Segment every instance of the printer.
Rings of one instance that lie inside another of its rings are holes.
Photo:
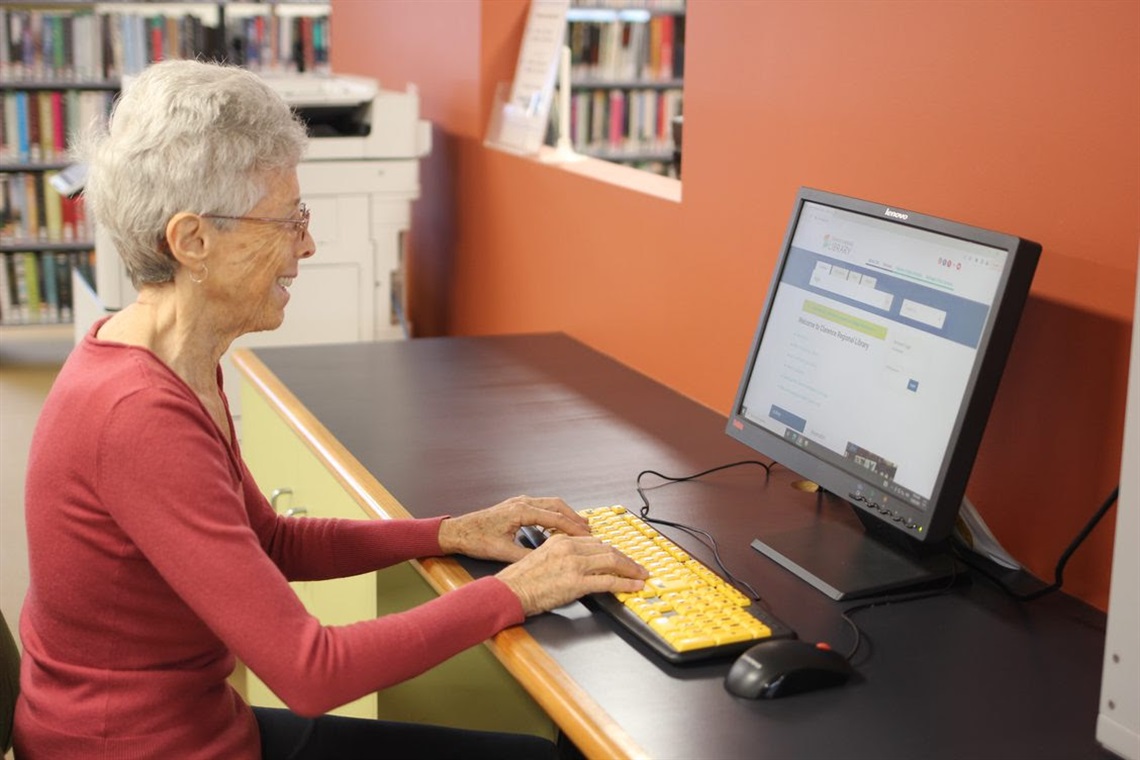
[[[419,94],[412,85],[404,92],[382,90],[375,80],[359,76],[324,74],[284,74],[264,73],[263,78],[293,109],[305,123],[312,138],[307,158],[313,160],[410,158],[423,156],[430,152],[431,142],[430,122],[419,119]]]

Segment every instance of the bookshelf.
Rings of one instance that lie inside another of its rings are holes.
[[[0,327],[69,323],[72,319],[71,270],[77,270],[91,277],[95,247],[93,234],[80,199],[58,191],[52,182],[68,165],[69,136],[83,123],[105,117],[116,88],[106,82],[71,80],[52,71],[34,81],[18,77],[0,77],[0,273]]]
[[[625,164],[668,176],[677,176],[672,133],[673,120],[682,113],[685,24],[685,0],[575,0],[567,14],[567,43],[571,51],[570,137],[575,152],[612,162]]]
[[[327,72],[329,63],[329,2],[54,2],[43,0],[0,7],[0,333],[46,324],[67,325],[72,319],[71,270],[77,270],[92,284],[97,245],[80,197],[72,198],[56,190],[51,181],[69,164],[68,151],[76,134],[95,119],[106,119],[122,81],[156,60],[192,57],[229,61],[262,72]]]

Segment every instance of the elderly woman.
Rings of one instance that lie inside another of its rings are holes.
[[[238,68],[174,60],[147,68],[122,94],[108,128],[92,136],[82,151],[90,167],[86,198],[96,219],[110,234],[140,294],[135,303],[95,325],[70,355],[46,401],[32,443],[26,489],[31,584],[19,626],[25,653],[16,721],[16,753],[21,759],[106,757],[191,758],[458,756],[533,757],[553,754],[554,744],[533,738],[320,716],[332,708],[415,675],[512,625],[590,592],[638,590],[645,570],[590,536],[584,521],[559,499],[519,497],[460,517],[398,521],[284,519],[273,512],[242,461],[221,383],[219,360],[236,337],[282,324],[300,261],[316,253],[295,171],[306,144],[305,132],[286,105],[256,76]],[[287,581],[350,576],[418,557],[448,553],[512,562],[501,571],[409,611],[341,627],[324,627],[306,611]],[[237,657],[281,696],[292,711],[249,708],[227,682]],[[515,532],[525,524],[538,524],[562,533],[532,552],[514,543]]]

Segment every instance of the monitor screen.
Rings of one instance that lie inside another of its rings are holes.
[[[753,545],[835,598],[864,595],[913,583],[910,572],[928,573],[920,546],[940,543],[952,529],[1040,253],[1040,245],[1024,239],[924,215],[912,211],[804,188],[798,194],[778,264],[728,423],[727,433],[848,503],[858,515],[863,530],[833,546],[816,531],[810,536],[762,537]],[[869,566],[897,565],[902,577],[896,579]],[[819,563],[838,563],[841,577],[832,577]]]

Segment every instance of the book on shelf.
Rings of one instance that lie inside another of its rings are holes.
[[[610,89],[608,93],[608,144],[616,148],[623,146],[626,136],[626,130],[625,91],[618,89]]]
[[[21,195],[25,205],[22,214],[24,221],[25,239],[33,241],[46,239],[46,226],[42,211],[44,207],[41,194],[42,184],[42,174],[34,172],[27,172],[19,175],[23,180],[23,191]]]
[[[93,275],[93,249],[61,252],[41,251],[0,252],[0,326],[70,323],[74,313],[71,280],[72,270],[80,271],[90,282]]]
[[[26,92],[16,92],[15,96],[16,100],[16,131],[18,138],[17,146],[21,160],[28,161],[38,160],[38,146],[34,139],[35,127],[31,114],[35,110],[30,107],[30,94]]]
[[[683,43],[685,18],[679,15],[654,15],[646,18],[633,20],[619,16],[606,20],[571,20],[568,24],[568,44],[571,49],[572,80],[576,83],[641,82],[670,82],[683,77]]]
[[[600,88],[575,92],[570,101],[570,136],[575,151],[588,154],[601,153],[617,158],[624,154],[668,156],[673,149],[671,126],[673,117],[681,115],[682,92],[678,89],[661,90],[653,89]]]
[[[49,90],[0,90],[0,120],[4,121],[0,133],[0,162],[23,163],[63,163],[67,161],[68,148],[75,135],[85,126],[95,120],[105,121],[113,101],[113,91]]]
[[[54,254],[56,274],[57,273],[55,285],[58,293],[57,299],[59,306],[59,323],[69,323],[73,320],[74,310],[71,272],[75,267],[73,254],[65,252],[58,252]]]
[[[56,280],[56,267],[54,254],[48,253],[42,253],[37,256],[36,265],[39,273],[40,281],[40,290],[41,322],[50,324],[59,322],[60,314],[59,292]]]
[[[288,4],[269,3],[246,6],[242,13],[226,14],[224,3],[164,4],[158,7],[146,3],[68,8],[0,8],[0,80],[7,82],[74,82],[88,86],[137,74],[151,62],[177,58],[198,58],[229,61],[259,71],[327,71],[329,63],[329,21],[327,9],[315,15]]]
[[[0,253],[0,327],[9,321],[8,316],[14,313],[15,303],[12,276],[7,254]]]
[[[92,239],[82,196],[64,196],[56,190],[51,181],[54,172],[0,172],[0,243],[7,245],[33,246],[44,243],[73,243]]]
[[[628,11],[637,11],[655,13],[665,13],[680,14],[685,12],[686,6],[686,0],[574,0],[573,7],[577,10],[603,10],[609,12]]]
[[[93,232],[89,227],[82,196],[60,194],[63,234],[63,243],[75,243],[82,240],[93,240]]]
[[[682,79],[684,70],[685,4],[683,0],[575,0],[568,22],[566,41],[571,58],[570,139],[574,152],[675,176],[676,172],[672,124],[682,111]],[[553,125],[559,117],[556,111],[551,119]]]
[[[94,244],[82,197],[61,193],[51,181],[69,161],[68,150],[75,136],[93,122],[106,120],[123,77],[135,75],[152,62],[175,58],[219,60],[264,72],[327,72],[330,61],[328,4],[276,2],[252,3],[198,2],[75,3],[32,0],[0,6],[0,325],[69,322],[73,315],[71,272],[77,270],[94,283]]]
[[[65,238],[63,226],[62,200],[60,194],[51,184],[49,179],[42,173],[37,176],[37,191],[40,195],[43,209],[44,228],[48,240],[54,242],[63,242]]]
[[[40,324],[40,302],[38,280],[37,255],[33,252],[17,252],[12,254],[14,273],[16,284],[15,296],[18,318],[17,324]]]

